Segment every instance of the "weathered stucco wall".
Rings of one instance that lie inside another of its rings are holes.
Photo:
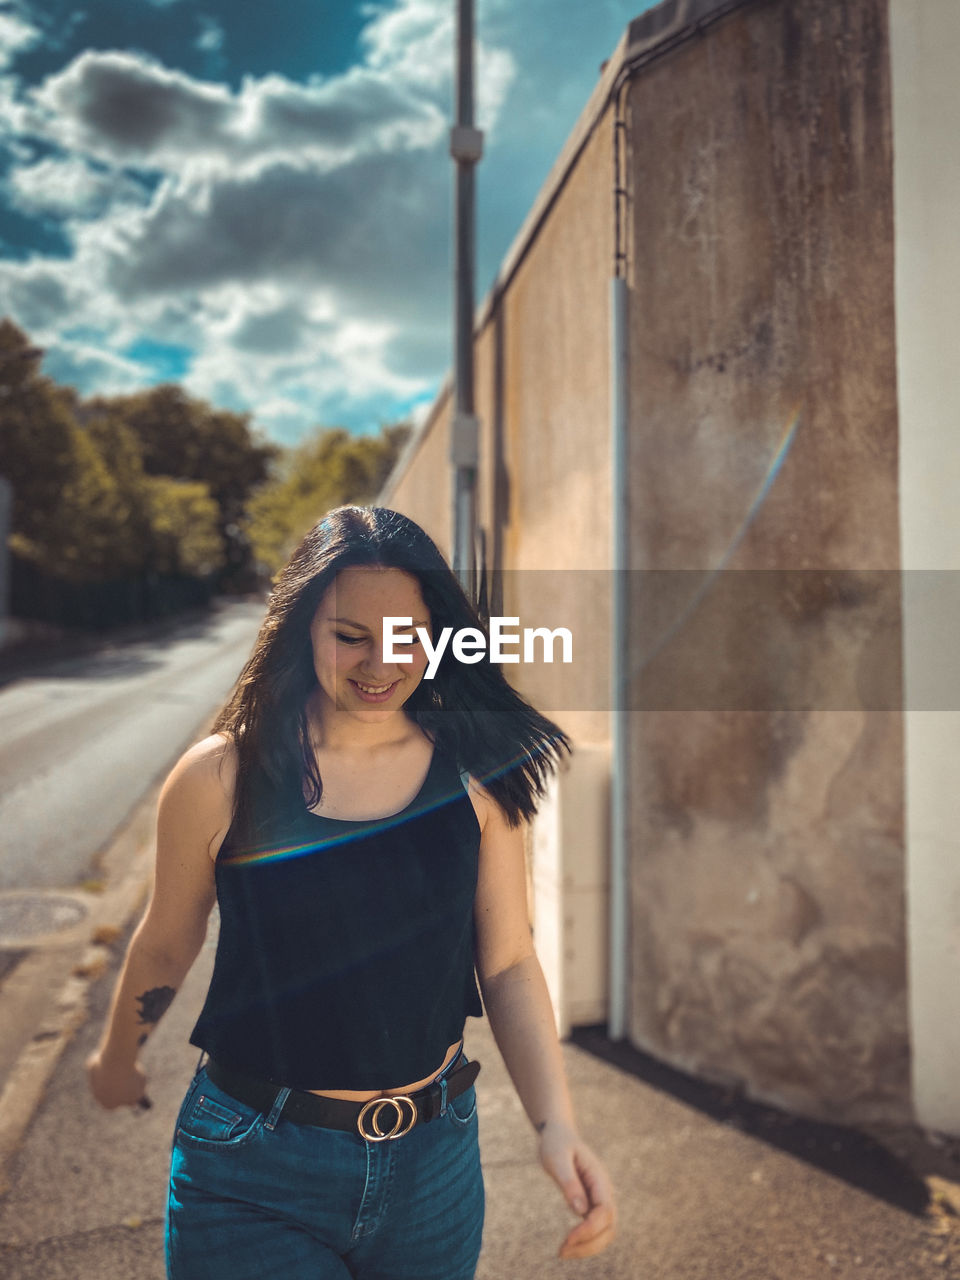
[[[521,618],[521,625],[567,626],[574,633],[575,667],[519,666],[509,674],[518,689],[558,720],[577,740],[603,742],[609,734],[609,559],[610,551],[609,316],[608,288],[612,250],[612,193],[611,124],[602,117],[533,244],[493,306],[478,349],[478,406],[492,445],[480,494],[485,527],[500,534],[499,563],[506,571],[501,613]],[[498,433],[507,493],[495,509],[496,441]]]
[[[505,668],[513,682],[583,743],[609,739],[611,501],[609,284],[614,257],[610,87],[624,57],[645,50],[626,91],[630,340],[631,715],[630,719],[631,1039],[660,1058],[802,1112],[852,1122],[910,1115],[910,1061],[905,978],[903,761],[889,52],[885,0],[754,0],[714,23],[710,0],[673,0],[632,24],[489,298],[476,345],[481,447],[478,507],[490,567],[507,571],[491,611],[519,615],[522,625],[572,625],[580,662],[565,688],[550,668]],[[449,553],[448,402],[443,396],[386,499],[419,520]]]
[[[403,512],[421,525],[449,560],[451,556],[453,537],[448,455],[449,451],[449,424],[452,401],[448,394],[442,394],[433,405],[427,420],[415,443],[415,450],[409,465],[405,466],[382,496],[382,501],[393,509]]]
[[[631,719],[632,1038],[639,1046],[697,1073],[742,1083],[751,1094],[812,1114],[850,1120],[909,1114],[903,882],[903,772],[899,638],[896,364],[893,308],[892,163],[886,0],[757,0],[639,72],[630,83],[628,113],[631,201],[631,480],[633,568],[668,571],[638,582],[631,649],[636,671]],[[657,654],[656,641],[678,616],[683,620]]]
[[[520,618],[520,626],[568,626],[574,634],[575,670],[540,663],[503,668],[513,684],[580,742],[605,742],[609,735],[609,560],[610,554],[609,291],[612,257],[612,124],[608,113],[599,120],[533,241],[490,296],[475,348],[476,409],[481,423],[477,521],[485,533],[488,567],[504,571],[491,612]],[[391,505],[421,522],[450,554],[450,469],[447,461],[449,402],[445,397],[434,409],[414,455],[386,496]]]

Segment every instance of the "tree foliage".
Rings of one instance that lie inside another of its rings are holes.
[[[13,486],[12,526],[22,537],[42,539],[63,490],[82,463],[79,459],[75,425],[67,399],[50,380],[40,375],[39,368],[43,352],[32,346],[25,335],[8,319],[0,321],[0,472]]]
[[[383,426],[378,435],[352,436],[344,428],[320,429],[295,448],[282,449],[255,434],[248,415],[218,409],[169,383],[131,395],[81,399],[72,388],[59,386],[39,372],[43,354],[11,320],[0,320],[0,471],[13,485],[12,549],[45,573],[80,584],[162,574],[217,576],[222,588],[255,586],[255,573],[276,570],[309,527],[330,508],[345,502],[369,502],[376,496],[411,431],[405,423]]]
[[[147,479],[148,508],[153,534],[153,566],[157,572],[205,576],[219,569],[225,563],[224,544],[218,528],[219,509],[206,484],[197,481],[181,480],[166,476],[152,476]]]
[[[83,409],[88,422],[106,421],[121,423],[138,444],[143,471],[149,476],[169,477],[203,484],[216,506],[216,526],[223,546],[216,560],[230,587],[249,585],[250,551],[244,528],[247,503],[252,493],[267,480],[270,463],[278,456],[278,447],[257,437],[250,428],[250,415],[217,409],[173,384],[165,384],[133,395],[91,399]]]
[[[321,429],[294,448],[289,449],[275,464],[271,480],[254,496],[249,506],[248,536],[257,563],[274,573],[313,524],[332,508],[343,503],[364,503],[372,501],[388,476],[412,429],[407,423],[384,425],[378,436],[352,436],[343,428]]]

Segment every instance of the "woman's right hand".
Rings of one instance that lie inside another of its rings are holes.
[[[146,1074],[137,1061],[127,1067],[121,1068],[105,1063],[101,1053],[97,1051],[86,1060],[86,1070],[89,1087],[96,1101],[105,1108],[112,1109],[125,1105],[132,1106],[149,1105],[146,1096]]]

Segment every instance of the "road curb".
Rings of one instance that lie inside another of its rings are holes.
[[[88,989],[110,968],[112,942],[120,938],[136,912],[144,905],[152,878],[156,806],[162,782],[151,787],[98,860],[103,876],[101,890],[91,897],[91,909],[85,924],[85,938],[67,945],[56,943],[36,949],[20,963],[0,989],[0,1025],[20,1043],[0,1094],[0,1197],[9,1190],[9,1167],[30,1125],[62,1053],[88,1016]]]
[[[7,1173],[10,1161],[15,1154],[43,1096],[48,1082],[65,1047],[86,1018],[88,980],[71,975],[64,984],[51,1015],[21,1052],[0,1095],[0,1197],[10,1189]]]

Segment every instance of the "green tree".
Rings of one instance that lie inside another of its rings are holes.
[[[179,573],[204,576],[222,569],[226,560],[224,540],[220,532],[220,508],[211,495],[207,483],[145,473],[140,440],[115,409],[100,410],[90,415],[85,432],[110,465],[113,481],[124,506],[126,555],[122,567],[161,573]]]
[[[156,541],[149,490],[149,478],[144,471],[141,448],[137,439],[118,416],[99,414],[91,417],[81,406],[79,412],[84,425],[84,433],[109,468],[112,483],[123,510],[123,531],[113,562],[115,576],[136,573],[156,567],[154,549]]]
[[[207,481],[148,474],[142,439],[123,418],[122,403],[104,399],[84,405],[71,387],[59,387],[39,372],[42,354],[12,322],[0,319],[0,472],[10,480],[13,490],[11,549],[51,576],[79,583],[134,577],[144,572],[207,574],[222,568],[226,562],[222,507],[213,499]],[[227,415],[207,432],[217,445],[208,459],[209,467],[228,474],[230,441],[239,442],[241,455],[245,447],[244,426]],[[237,475],[244,462],[220,485],[225,503],[242,517],[242,507],[231,491],[231,483],[240,491]],[[245,463],[251,482],[263,472],[247,458]],[[194,417],[202,416],[194,403]]]
[[[25,527],[15,528],[9,540],[13,550],[51,575],[76,582],[86,582],[121,576],[124,570],[137,569],[135,550],[126,538],[129,521],[129,507],[106,462],[94,443],[80,429],[74,428],[70,444],[71,469],[61,477],[61,486],[54,500],[42,510],[32,510]]]
[[[158,476],[147,478],[147,496],[152,532],[151,564],[160,573],[179,573],[204,577],[222,568],[225,558],[224,544],[218,528],[219,510],[205,483]]]
[[[68,397],[38,371],[44,352],[32,346],[24,333],[7,318],[0,321],[0,472],[11,483],[13,491],[12,529],[26,539],[43,538],[52,513],[56,510],[63,489],[71,480],[77,468],[76,426]]]
[[[90,421],[101,415],[120,419],[139,441],[143,467],[147,474],[203,482],[218,508],[218,529],[224,545],[222,564],[227,585],[242,585],[251,559],[244,528],[247,501],[254,490],[265,482],[278,447],[257,437],[250,428],[250,415],[215,409],[205,401],[189,396],[180,386],[165,384],[134,395],[92,399],[85,408]]]
[[[344,503],[368,503],[376,497],[412,430],[406,422],[382,426],[379,436],[353,436],[342,428],[320,429],[293,449],[288,449],[276,462],[271,479],[250,499],[248,534],[255,561],[275,573],[306,532],[326,511]]]
[[[11,320],[0,320],[0,471],[14,487],[12,548],[49,574],[82,583],[149,573],[220,574],[221,586],[251,586],[250,565],[275,571],[309,527],[331,507],[347,502],[369,502],[375,498],[411,433],[408,423],[382,426],[379,435],[353,436],[342,428],[319,430],[296,448],[284,450],[255,436],[248,415],[217,409],[170,383],[135,395],[81,399],[73,388],[60,387],[39,372],[43,354]]]

